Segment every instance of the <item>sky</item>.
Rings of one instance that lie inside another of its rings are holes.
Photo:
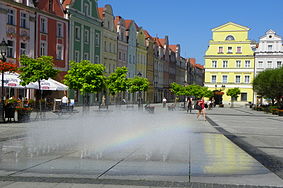
[[[151,35],[162,38],[166,35],[168,35],[170,44],[181,44],[181,55],[186,58],[190,57],[197,59],[197,63],[204,64],[204,55],[207,48],[212,37],[211,29],[219,26],[228,22],[233,22],[250,28],[249,35],[249,39],[258,41],[260,37],[264,35],[266,31],[270,29],[274,30],[278,35],[283,36],[283,0],[235,0],[231,1],[227,0],[175,0],[173,1],[165,0],[98,0],[98,6],[102,7],[106,4],[111,4],[115,16],[121,16],[125,19],[133,19],[141,28],[148,30]]]

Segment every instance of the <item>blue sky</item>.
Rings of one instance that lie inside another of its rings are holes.
[[[261,0],[238,0],[234,1],[220,0],[177,0],[173,1],[165,0],[98,0],[99,7],[109,4],[112,5],[115,16],[121,16],[127,19],[134,19],[138,25],[149,31],[152,36],[158,36],[161,38],[168,34],[169,38],[169,42],[172,44],[181,44],[182,57],[194,57],[197,59],[197,63],[203,64],[204,59],[203,57],[208,45],[208,43],[212,36],[211,29],[231,21],[250,28],[249,39],[258,41],[260,36],[263,36],[267,30],[272,29],[279,35],[283,37],[283,0],[271,0],[267,1]]]

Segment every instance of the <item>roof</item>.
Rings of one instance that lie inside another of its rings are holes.
[[[169,45],[169,49],[174,52],[177,52],[177,45]]]
[[[155,37],[153,39],[159,47],[165,48],[164,47],[164,46],[161,42],[159,38]]]
[[[125,20],[125,25],[126,29],[129,29],[131,24],[133,21],[134,20]]]
[[[145,38],[148,39],[154,40],[153,39],[153,37],[149,34],[147,30],[143,30],[145,35]]]
[[[104,19],[104,8],[98,8],[98,14],[100,19]]]
[[[40,2],[39,0],[36,8],[38,8],[38,9],[43,11],[46,12],[53,14],[57,16],[65,18],[64,17],[64,13],[63,8],[60,2],[59,1],[59,0],[52,1],[53,5],[52,4],[53,9],[52,11],[48,10],[50,9],[49,2],[48,0],[41,0]]]
[[[204,66],[203,66],[199,64],[195,64],[195,67],[200,69],[204,69]]]
[[[65,0],[62,5],[64,10],[66,9],[66,7],[72,3],[72,0]]]
[[[116,16],[114,20],[115,27],[116,26],[117,26],[120,21],[122,18],[121,16]]]

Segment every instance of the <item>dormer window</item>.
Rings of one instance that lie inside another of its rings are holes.
[[[269,38],[272,38],[272,35],[269,35]]]
[[[228,35],[225,40],[235,40],[235,39],[232,35]]]

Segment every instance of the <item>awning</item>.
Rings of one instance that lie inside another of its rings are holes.
[[[46,90],[59,91],[63,91],[68,90],[68,86],[65,85],[57,81],[50,78],[47,80],[41,80],[40,82],[41,90]],[[35,87],[35,89],[39,89],[39,85],[38,82],[34,82],[32,83]]]

